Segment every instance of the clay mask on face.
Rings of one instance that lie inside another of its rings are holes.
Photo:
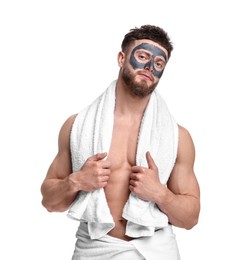
[[[167,61],[167,57],[164,51],[157,47],[157,46],[147,43],[142,43],[134,48],[132,51],[130,58],[130,64],[132,65],[133,69],[141,69],[148,68],[152,70],[153,70],[154,77],[155,76],[159,78],[161,77],[164,70],[165,65]]]

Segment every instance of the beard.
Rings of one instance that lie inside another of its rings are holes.
[[[125,86],[132,95],[143,98],[149,95],[153,92],[157,85],[157,83],[153,84],[150,86],[148,86],[147,82],[143,79],[144,80],[137,81],[135,80],[134,75],[128,68],[123,68],[122,71],[122,78],[125,84]]]

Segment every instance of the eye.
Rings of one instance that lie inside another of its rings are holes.
[[[146,52],[141,50],[141,51],[139,50],[137,51],[136,51],[134,55],[138,62],[145,63],[150,60],[151,56],[150,54]]]
[[[147,58],[145,54],[140,54],[139,53],[138,58],[142,60],[146,60]]]
[[[154,65],[155,63],[155,69],[159,71],[163,70],[165,66],[165,62],[161,59],[157,59],[157,61],[156,59]]]

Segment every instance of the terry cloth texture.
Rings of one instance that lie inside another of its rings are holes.
[[[149,167],[146,160],[146,152],[149,150],[159,170],[159,177],[162,184],[165,186],[172,170],[176,159],[178,142],[178,127],[172,115],[170,114],[165,102],[156,90],[151,95],[150,99],[144,113],[139,133],[136,158],[136,165],[145,167]],[[72,127],[70,144],[71,148],[72,163],[74,172],[79,170],[87,159],[93,155],[103,152],[109,152],[112,136],[114,120],[114,113],[116,94],[116,81],[113,81],[107,89],[91,104],[84,109],[78,114]],[[92,192],[80,192],[68,211],[68,216],[79,221],[88,223],[88,232],[91,239],[97,239],[106,235],[110,230],[114,228],[114,222],[108,206],[103,188]],[[123,218],[127,219],[126,235],[135,238],[145,236],[152,236],[156,230],[168,226],[168,217],[162,212],[161,212],[154,202],[146,201],[140,199],[135,195],[131,193],[123,211]]]
[[[165,259],[172,260],[180,260],[180,258],[175,236],[172,229],[171,224],[155,232],[153,236],[149,237],[143,237],[134,239],[130,241],[126,241],[106,235],[98,239],[91,240],[88,231],[88,226],[85,222],[81,222],[76,234],[77,240],[72,260],[141,260],[161,260]]]

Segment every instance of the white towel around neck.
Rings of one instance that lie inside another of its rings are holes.
[[[170,114],[165,102],[156,90],[151,94],[149,102],[145,110],[141,124],[138,140],[136,159],[136,165],[145,167],[149,167],[146,160],[146,151],[150,152],[158,168],[160,181],[165,186],[172,170],[176,159],[178,142],[178,127],[172,115]],[[116,84],[116,79],[94,102],[82,110],[77,116],[72,128],[70,141],[73,171],[74,172],[79,170],[87,159],[93,155],[103,152],[109,152],[113,132]],[[107,203],[105,193],[103,188],[92,192],[80,191],[78,195],[68,211],[68,216],[76,220],[88,223],[88,229],[91,239],[96,239],[101,237],[108,233],[115,225]],[[123,211],[123,218],[127,219],[126,235],[133,237],[152,236],[156,229],[164,227],[168,225],[168,218],[157,206],[154,202],[146,201],[140,199],[135,195],[131,193]]]

